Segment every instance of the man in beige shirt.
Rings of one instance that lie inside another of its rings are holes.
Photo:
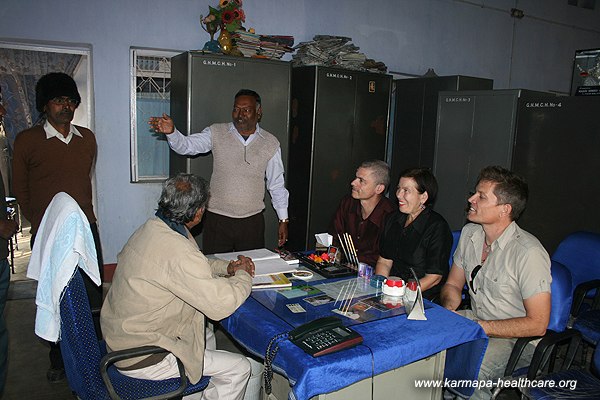
[[[205,329],[205,319],[220,320],[229,316],[243,303],[250,294],[254,265],[249,258],[241,256],[236,261],[208,260],[199,249],[189,230],[201,221],[209,195],[208,185],[204,179],[190,174],[180,174],[165,181],[155,218],[150,219],[133,234],[118,256],[118,267],[101,311],[101,326],[108,347],[113,351],[128,348],[149,345],[159,346],[169,351],[168,355],[142,357],[116,363],[122,373],[137,378],[159,380],[179,376],[175,356],[182,361],[187,375],[192,383],[198,382],[203,375],[212,377],[208,386],[202,393],[201,399],[242,400],[250,373],[250,365],[245,356],[215,349],[213,332]]]
[[[471,310],[460,312],[479,323],[490,339],[480,370],[478,381],[495,381],[502,377],[516,338],[544,335],[548,325],[551,307],[550,285],[551,281],[549,255],[536,237],[518,227],[515,221],[525,208],[528,195],[528,186],[519,176],[501,167],[486,167],[480,173],[475,193],[468,200],[470,204],[467,217],[470,223],[463,228],[448,279],[441,292],[442,306],[455,311],[461,302],[462,289],[467,283],[471,300]],[[475,390],[472,399],[489,399],[492,391],[486,386]],[[534,349],[529,345],[521,358],[521,365],[528,363]]]

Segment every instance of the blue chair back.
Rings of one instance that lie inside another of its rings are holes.
[[[66,374],[70,388],[80,400],[105,400],[110,398],[100,374],[100,360],[106,353],[106,346],[104,341],[98,341],[93,324],[92,314],[81,273],[78,268],[73,277],[65,289],[60,305],[61,321],[61,338],[60,345]],[[179,386],[179,378],[175,378],[159,381],[130,378],[122,374],[113,366],[108,367],[108,372],[116,392],[123,399],[136,399],[155,396],[174,390]],[[208,385],[210,377],[203,377],[196,385],[188,385],[184,395],[200,391]]]
[[[551,259],[551,273],[552,277],[551,290],[551,300],[552,302],[550,318],[548,329],[558,332],[565,330],[569,319],[570,311],[573,299],[572,280],[570,270],[559,262]]]
[[[60,305],[61,321],[61,335],[60,346],[65,366],[65,370],[70,389],[82,399],[108,399],[109,395],[101,378],[99,367],[103,353],[95,331],[90,307],[81,273],[77,270],[64,292]]]
[[[588,232],[576,232],[569,235],[561,241],[551,258],[565,265],[571,271],[573,291],[578,284],[595,279],[600,279],[600,234]]]
[[[449,266],[451,267],[453,263],[453,256],[458,244],[460,238],[461,230],[454,230],[456,231],[452,231],[453,241],[453,242],[450,254],[449,262]]]

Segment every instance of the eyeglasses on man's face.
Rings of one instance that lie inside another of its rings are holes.
[[[256,111],[256,107],[235,107],[232,109],[232,113],[240,113],[248,115],[249,114]]]
[[[470,289],[472,290],[474,294],[477,294],[477,290],[474,287],[474,280],[477,274],[482,267],[482,265],[480,264],[473,269],[470,275],[470,279],[469,284]]]
[[[81,103],[76,99],[71,98],[64,96],[62,97],[56,97],[50,100],[53,103],[57,105],[62,105],[77,106]]]

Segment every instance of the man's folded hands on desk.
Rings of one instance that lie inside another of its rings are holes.
[[[242,255],[238,255],[237,260],[231,261],[230,262],[227,268],[227,272],[229,276],[233,276],[239,270],[244,270],[254,278],[255,272],[255,267],[254,263],[251,258]]]

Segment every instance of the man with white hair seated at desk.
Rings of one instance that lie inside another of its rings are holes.
[[[142,379],[160,380],[180,376],[175,356],[182,361],[187,376],[192,383],[197,383],[203,375],[211,377],[209,385],[202,394],[202,399],[242,400],[250,373],[250,362],[242,355],[215,349],[213,332],[207,329],[205,341],[205,318],[220,320],[229,316],[246,300],[250,293],[254,265],[250,258],[239,256],[238,260],[229,262],[216,259],[206,259],[189,231],[201,221],[209,196],[208,183],[202,178],[189,174],[179,174],[165,182],[155,217],[150,219],[133,234],[118,256],[118,266],[101,312],[101,326],[108,347],[113,351],[154,344],[170,352],[118,362],[117,366],[123,374]]]

